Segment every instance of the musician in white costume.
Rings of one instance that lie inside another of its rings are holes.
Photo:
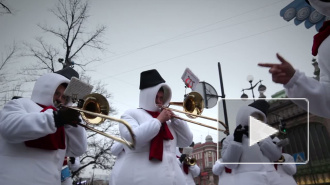
[[[271,138],[269,137],[249,147],[249,117],[252,116],[261,121],[266,122],[267,121],[266,116],[269,105],[265,100],[257,100],[250,105],[241,107],[237,113],[236,122],[237,126],[233,134],[227,136],[223,143],[222,152],[222,159],[224,163],[234,163],[232,164],[226,164],[232,171],[235,177],[233,184],[238,185],[246,184],[257,185],[280,185],[279,176],[275,169],[273,164],[262,164],[264,163],[268,163],[279,160],[281,156],[281,152],[277,146],[273,142]],[[239,164],[244,162],[247,163],[261,163],[259,164]]]
[[[115,156],[117,157],[115,163],[115,164],[112,169],[109,182],[109,185],[114,185],[118,184],[116,182],[119,177],[120,179],[120,176],[118,176],[118,170],[120,169],[124,159],[125,151],[122,143],[117,142],[115,141],[113,145],[111,147],[111,153]]]
[[[294,180],[293,176],[296,172],[297,171],[296,166],[294,159],[291,155],[286,153],[282,153],[282,154],[284,161],[280,163],[278,161],[277,163],[279,164],[275,164],[276,169],[280,176],[280,177],[282,184],[289,185],[297,185],[296,181]],[[274,143],[276,143],[280,142],[280,139],[276,137],[273,140]],[[290,163],[292,164],[287,164]],[[281,146],[280,148],[282,148]]]
[[[314,36],[314,41],[312,49],[312,53],[314,56],[318,55],[318,63],[320,70],[320,80],[318,81],[311,77],[307,77],[304,73],[296,69],[294,69],[292,65],[282,57],[277,54],[277,58],[280,60],[281,64],[261,63],[257,65],[264,67],[270,67],[269,71],[272,75],[272,78],[275,83],[279,83],[284,85],[287,94],[289,98],[307,98],[309,101],[309,110],[312,114],[327,118],[330,118],[330,48],[330,20],[324,22],[322,28],[320,28],[319,33]],[[330,2],[326,0],[308,0],[311,6],[317,10],[320,13],[326,16],[330,17]],[[307,108],[306,104],[302,101],[293,101],[305,109]]]
[[[64,179],[62,179],[61,185],[72,185],[73,181],[72,176],[72,172],[77,171],[80,167],[80,161],[79,157],[67,157],[66,160],[68,162],[66,162],[69,172],[69,177],[67,177]],[[62,171],[63,172],[63,169],[62,167]],[[62,175],[64,174],[62,173]]]
[[[183,148],[179,148],[179,153],[177,156],[177,160],[181,169],[182,172],[185,177],[186,181],[186,185],[195,185],[195,183],[194,178],[198,177],[200,174],[200,168],[197,164],[197,163],[193,165],[190,165],[186,163],[185,162],[186,159],[190,157],[185,154],[182,154]],[[194,143],[189,146],[192,147],[193,147]]]
[[[171,99],[171,88],[166,84],[164,79],[159,74],[157,70],[149,70],[141,73],[140,84],[140,91],[139,108],[128,110],[120,117],[130,124],[136,137],[136,144],[135,149],[130,149],[124,145],[125,153],[125,158],[118,172],[119,178],[116,185],[125,185],[129,184],[140,185],[181,185],[185,184],[185,179],[177,162],[176,155],[176,147],[185,147],[191,145],[193,136],[186,122],[178,119],[172,118],[174,114],[170,111],[165,109],[161,110],[158,105],[168,105]],[[120,134],[127,140],[131,140],[129,132],[125,126],[120,125]]]
[[[59,74],[49,73],[42,76],[36,81],[32,92],[31,99],[27,98],[20,98],[9,101],[0,112],[0,165],[1,163],[0,174],[1,184],[12,185],[24,184],[39,185],[48,185],[61,184],[61,170],[65,156],[80,156],[86,151],[87,147],[86,132],[84,128],[74,125],[80,121],[78,111],[61,109],[57,109],[56,105],[61,104],[70,104],[70,100],[63,94],[66,87],[70,80]]]
[[[219,178],[218,185],[232,185],[234,182],[234,177],[231,169],[227,168],[225,164],[223,164],[222,159],[222,158],[218,160],[217,160],[213,166],[212,171],[215,175],[219,176]]]

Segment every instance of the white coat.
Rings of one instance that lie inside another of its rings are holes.
[[[213,174],[218,175],[219,177],[218,185],[232,185],[234,182],[234,177],[232,173],[227,173],[225,170],[226,165],[222,163],[222,159],[218,159],[213,166],[212,170]]]
[[[134,109],[126,111],[121,117],[123,119],[127,121],[131,126],[136,137],[136,142],[135,149],[130,149],[126,146],[124,146],[125,152],[125,158],[120,169],[119,169],[118,174],[120,177],[117,182],[117,185],[126,185],[130,184],[139,185],[180,185],[185,184],[185,179],[177,162],[176,153],[176,147],[188,147],[192,142],[192,134],[186,122],[178,119],[173,119],[166,122],[167,125],[174,138],[173,140],[163,140],[163,157],[162,161],[154,160],[149,160],[150,142],[159,132],[161,125],[160,121],[152,116],[143,109],[150,111],[157,111],[158,109],[155,103],[155,97],[160,87],[164,87],[164,98],[165,106],[170,101],[171,95],[171,89],[164,83],[141,90],[140,95],[140,109]],[[121,136],[130,141],[131,139],[128,130],[124,125],[120,125],[120,132]]]
[[[308,77],[297,69],[294,75],[288,83],[284,85],[287,94],[289,98],[307,98],[309,101],[309,110],[312,114],[327,118],[330,118],[330,51],[330,37],[328,36],[321,44],[318,49],[318,63],[320,70],[320,80],[318,81],[310,77]],[[317,11],[322,13],[327,16],[330,16],[330,3],[318,0],[314,0],[309,2]],[[293,101],[304,109],[308,108],[304,102],[305,101]]]
[[[58,74],[45,74],[36,81],[32,94],[31,99],[26,98],[22,98],[9,101],[0,112],[0,165],[1,163],[0,174],[1,184],[12,185],[24,184],[39,185],[50,185],[61,184],[60,174],[65,156],[81,156],[87,149],[86,133],[84,128],[78,127],[65,126],[65,137],[66,149],[49,150],[27,147],[24,142],[28,140],[33,140],[56,132],[56,129],[53,116],[53,110],[49,109],[44,112],[39,112],[43,109],[35,103],[39,103],[48,106],[53,104],[53,96],[57,87],[62,83],[68,83],[69,80]]]
[[[253,185],[280,185],[279,176],[274,167],[273,164],[262,164],[265,163],[269,163],[277,160],[281,157],[281,152],[279,148],[275,145],[270,137],[267,138],[261,141],[257,144],[249,146],[249,138],[245,135],[243,135],[242,143],[236,142],[232,134],[231,134],[223,141],[222,154],[222,159],[228,168],[232,169],[232,172],[235,176],[233,185],[238,185],[244,184]],[[239,109],[236,119],[236,124],[244,126],[249,124],[249,116],[255,114],[259,114],[263,116],[263,120],[266,120],[266,116],[259,110],[249,106],[245,106]],[[241,163],[261,163],[259,164],[239,164]]]
[[[116,160],[116,161],[112,169],[109,182],[109,185],[114,185],[118,184],[115,182],[121,177],[119,176],[118,175],[118,170],[120,169],[123,162],[125,153],[123,144],[118,142],[116,142],[112,145],[111,149],[111,153],[115,156],[117,157]]]
[[[294,180],[293,176],[296,172],[296,165],[294,164],[286,164],[289,163],[293,163],[295,162],[293,157],[290,155],[285,153],[281,154],[284,156],[285,160],[286,161],[282,164],[278,164],[277,167],[277,172],[279,173],[281,180],[282,184],[289,185],[297,185],[296,181]]]

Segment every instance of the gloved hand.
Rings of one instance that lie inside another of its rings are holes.
[[[249,136],[249,126],[245,125],[247,126],[244,126],[244,133],[242,134],[245,134],[248,138]]]
[[[234,134],[234,141],[241,143],[242,143],[242,140],[243,134],[246,134],[246,131],[243,127],[242,129],[242,125],[238,125],[235,130],[233,136]]]
[[[69,160],[71,164],[74,164],[75,162],[75,157],[69,157]]]
[[[71,109],[62,107],[58,110],[53,112],[54,117],[55,125],[57,128],[64,126],[66,124],[68,124],[72,126],[77,127],[77,123],[80,123],[81,121],[81,119],[79,117],[80,113],[78,111]]]
[[[186,156],[186,154],[182,154],[179,159],[180,163],[181,163],[185,160]]]

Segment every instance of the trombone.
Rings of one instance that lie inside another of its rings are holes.
[[[123,138],[115,137],[93,128],[81,123],[77,124],[85,128],[93,131],[104,136],[112,139],[122,143],[126,145],[131,149],[133,149],[135,145],[135,136],[132,129],[128,123],[124,120],[108,116],[107,116],[110,110],[110,107],[108,102],[104,96],[100,94],[96,93],[91,93],[93,94],[86,95],[84,98],[84,102],[82,106],[82,108],[75,107],[63,106],[64,107],[79,111],[83,119],[87,124],[91,124],[96,125],[103,123],[106,119],[108,119],[119,122],[125,125],[130,133],[132,140],[131,142]]]
[[[227,130],[227,126],[222,121],[212,118],[200,115],[203,111],[204,107],[204,103],[203,98],[199,93],[195,92],[191,92],[185,97],[184,102],[170,102],[168,106],[173,105],[181,106],[185,109],[182,111],[174,109],[167,107],[163,107],[163,109],[167,109],[172,111],[179,112],[184,114],[188,117],[193,119],[197,117],[203,118],[208,120],[215,121],[223,125],[226,129],[226,130],[216,128],[216,127],[211,126],[207,125],[188,119],[183,118],[176,116],[173,117],[179,119],[189,122],[202,126],[216,130],[224,132],[228,131]]]

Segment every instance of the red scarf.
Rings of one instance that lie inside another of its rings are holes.
[[[162,123],[162,125],[160,129],[158,134],[151,140],[150,148],[149,159],[150,160],[154,158],[160,160],[158,161],[162,161],[163,153],[163,140],[172,140],[174,139],[166,123]],[[157,118],[160,113],[158,112],[153,112],[145,110],[154,118]]]
[[[64,157],[63,166],[65,166],[69,163],[68,162],[67,156]]]
[[[183,163],[183,170],[187,175],[189,172],[189,165],[185,163]],[[177,158],[180,158],[178,155]]]
[[[183,169],[186,174],[188,174],[189,170],[189,165],[185,163],[183,163]]]
[[[313,44],[312,51],[313,56],[316,56],[318,53],[318,49],[319,47],[322,43],[330,34],[330,21],[326,21],[322,24],[324,25],[320,28],[319,33],[318,33],[314,36],[314,40]]]
[[[52,134],[49,134],[43,137],[33,140],[25,141],[25,145],[29,147],[42,149],[49,150],[65,149],[66,148],[65,143],[65,134],[64,127],[59,127],[61,128],[57,128],[56,132]],[[40,106],[44,109],[39,112],[43,112],[49,109],[57,110],[55,107],[51,106],[46,107],[46,106],[38,104]]]
[[[226,167],[225,168],[225,172],[227,173],[231,173],[232,171],[232,170]]]

